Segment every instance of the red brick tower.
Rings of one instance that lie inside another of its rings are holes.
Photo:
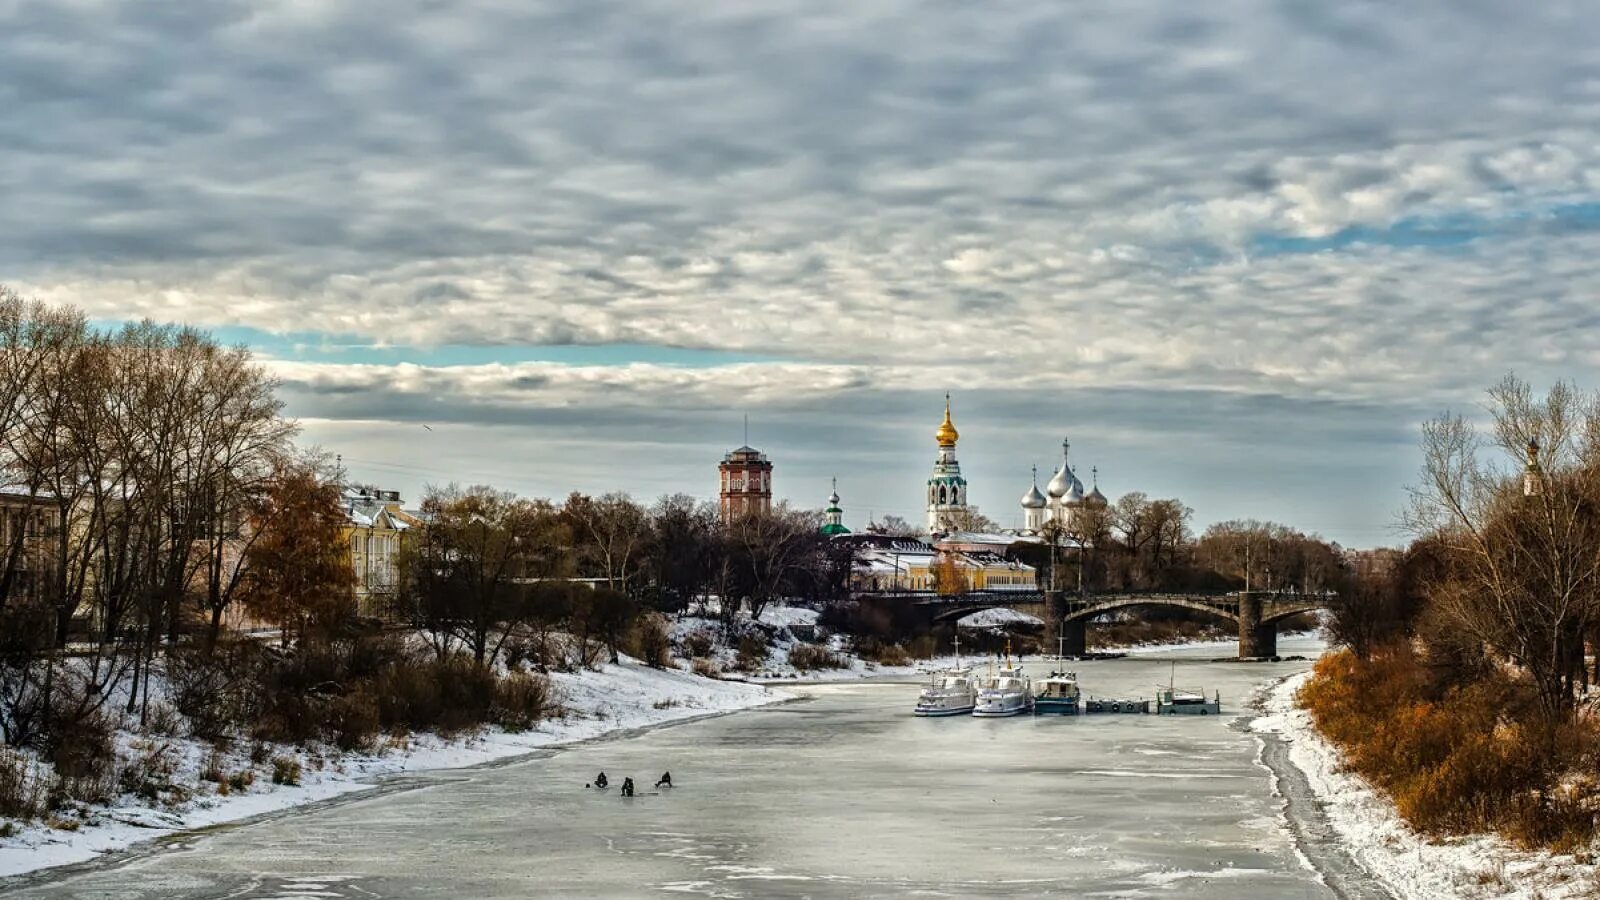
[[[773,463],[762,453],[747,445],[727,453],[719,466],[720,488],[720,511],[724,522],[749,513],[767,513],[771,511]]]

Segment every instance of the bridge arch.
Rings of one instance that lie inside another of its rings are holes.
[[[1275,624],[1283,620],[1305,613],[1318,611],[1327,608],[1325,604],[1316,604],[1307,603],[1289,606],[1273,608],[1270,613],[1264,612],[1261,621],[1263,625],[1270,624]]]
[[[1229,609],[1226,605],[1183,597],[1134,596],[1104,600],[1076,608],[1070,605],[1063,620],[1067,622],[1082,621],[1086,622],[1106,613],[1141,607],[1158,607],[1181,608],[1199,612],[1237,624],[1239,620],[1236,608]]]
[[[932,623],[943,623],[956,621],[969,615],[994,609],[1015,609],[1019,606],[1039,604],[1043,602],[1036,597],[1018,602],[1018,598],[996,597],[979,601],[971,600],[953,601],[940,604],[929,618]],[[1045,618],[1036,616],[1043,622]]]

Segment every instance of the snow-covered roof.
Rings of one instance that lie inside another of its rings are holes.
[[[1023,536],[1011,533],[995,532],[970,532],[961,531],[942,534],[939,539],[941,543],[961,543],[1007,545],[1018,542]]]

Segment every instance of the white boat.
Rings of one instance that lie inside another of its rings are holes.
[[[1030,683],[1021,666],[1013,664],[1009,657],[1009,641],[1003,666],[987,674],[979,680],[977,697],[973,715],[980,717],[1000,717],[1015,716],[1029,711],[1032,707],[1033,697]]]
[[[1176,689],[1169,686],[1161,688],[1157,695],[1157,713],[1165,715],[1175,714],[1200,715],[1220,714],[1220,692],[1216,693],[1212,699],[1208,699],[1203,692],[1195,692]]]
[[[966,715],[975,709],[977,692],[970,668],[953,668],[934,673],[929,684],[921,691],[913,713],[918,716],[941,716]]]

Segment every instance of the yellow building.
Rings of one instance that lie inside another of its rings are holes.
[[[349,523],[346,527],[346,538],[349,542],[351,563],[355,576],[354,593],[358,610],[362,615],[385,617],[391,614],[399,573],[399,557],[405,533],[419,522],[416,516],[403,510],[399,492],[381,490],[371,486],[350,486],[344,492],[344,504]]]
[[[907,593],[1032,592],[1038,590],[1034,568],[992,550],[937,547],[921,539],[864,533],[839,536],[834,539],[849,541],[857,546],[855,570],[851,580],[852,591],[858,593]]]
[[[59,509],[52,498],[39,496],[23,488],[0,488],[0,572],[10,572],[6,581],[9,597],[35,599],[44,591],[57,559],[55,554],[61,526]]]

